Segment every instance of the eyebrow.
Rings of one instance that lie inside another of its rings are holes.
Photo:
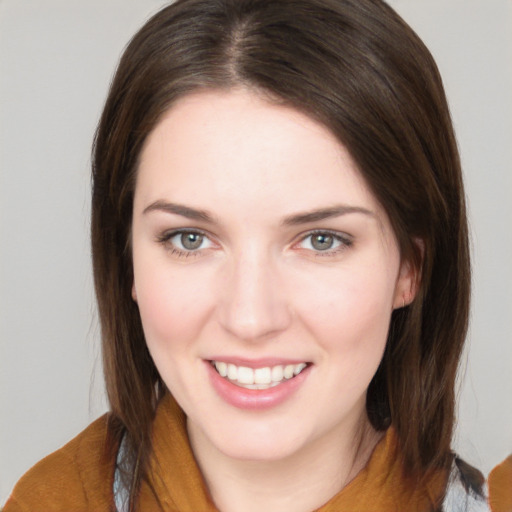
[[[182,216],[183,217],[193,220],[201,221],[209,223],[213,223],[213,218],[211,214],[204,210],[197,209],[183,205],[157,200],[146,207],[143,211],[144,214],[154,211],[161,211]]]
[[[285,217],[282,223],[287,226],[292,226],[316,222],[330,218],[338,217],[343,215],[357,213],[374,217],[376,215],[372,211],[362,207],[346,205],[339,205],[332,207],[324,208],[295,214]],[[208,211],[194,208],[176,203],[172,203],[161,200],[157,200],[146,207],[143,211],[144,214],[154,211],[161,211],[181,216],[193,220],[214,223],[213,217]]]
[[[373,212],[359,206],[340,205],[327,208],[322,208],[318,210],[313,210],[308,212],[298,213],[285,217],[282,224],[286,226],[296,226],[300,224],[306,224],[353,213],[359,213],[373,217],[376,215]],[[166,201],[158,200],[146,207],[142,213],[145,214],[154,211],[161,211],[187,218],[187,219],[196,220],[213,224],[214,222],[213,216],[207,211],[175,203],[169,203]]]
[[[331,207],[291,215],[286,217],[283,222],[284,225],[291,226],[310,223],[344,215],[356,213],[367,215],[374,217],[376,215],[372,211],[362,207],[346,205],[341,205],[337,206]]]

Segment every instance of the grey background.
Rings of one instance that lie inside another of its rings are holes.
[[[124,45],[144,20],[166,2],[154,0],[0,0],[0,503],[4,502],[16,480],[36,461],[63,445],[106,409],[99,356],[98,329],[91,282],[89,254],[89,148],[113,70]],[[474,271],[474,297],[467,360],[463,365],[459,419],[455,445],[463,457],[486,472],[512,451],[512,116],[512,2],[508,0],[392,0],[392,4],[427,43],[438,62],[445,81],[464,164],[472,232]]]

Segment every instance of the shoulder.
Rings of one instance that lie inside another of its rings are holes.
[[[488,478],[489,492],[489,501],[493,512],[506,512],[512,510],[512,455],[511,455],[491,471]]]
[[[112,489],[115,462],[115,458],[109,457],[106,452],[106,444],[108,432],[108,416],[105,415],[94,422],[66,445],[43,459],[27,472],[16,485],[4,508],[4,512],[29,511],[37,512],[39,510],[47,512],[93,510],[97,511],[110,510],[113,502]]]

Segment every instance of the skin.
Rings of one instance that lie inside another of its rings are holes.
[[[380,436],[370,427],[365,410],[366,390],[382,358],[392,311],[413,298],[415,278],[408,264],[402,261],[387,215],[371,193],[348,152],[326,128],[294,109],[273,104],[253,91],[238,89],[227,92],[205,91],[180,99],[164,116],[148,138],[140,159],[134,200],[132,241],[134,269],[133,299],[138,303],[148,347],[162,378],[187,415],[190,443],[217,506],[222,510],[313,510],[333,496],[363,468]],[[208,361],[233,357],[253,360],[264,358],[301,360],[309,364],[307,375],[295,391],[281,404],[260,410],[244,410],[227,403],[210,384]],[[182,230],[201,233],[199,248],[187,251],[182,246]],[[319,251],[312,243],[311,230],[333,236],[331,248]],[[337,213],[322,219],[304,218],[304,213],[342,207]]]

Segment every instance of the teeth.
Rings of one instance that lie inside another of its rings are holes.
[[[294,365],[286,365],[284,368],[284,378],[287,379],[291,379],[294,375]]]
[[[236,366],[232,364],[228,364],[227,369],[227,375],[228,379],[233,380],[237,380],[238,376],[238,371]]]
[[[227,364],[223,362],[217,362],[216,361],[215,366],[218,372],[222,377],[226,377],[228,372],[227,369]]]
[[[269,384],[245,384],[240,386],[243,387],[247,389],[260,389],[258,390],[267,389],[279,385],[279,383],[273,383]],[[238,383],[239,385],[241,384],[239,383]]]
[[[294,370],[294,375],[297,375],[307,366],[306,363],[303,363],[295,365]]]
[[[238,374],[237,379],[240,384],[254,384],[254,372],[251,368],[245,367],[238,367]]]
[[[282,383],[284,379],[288,380],[299,374],[306,368],[307,364],[305,363],[285,365],[278,365],[271,367],[266,367],[254,369],[248,367],[238,366],[220,361],[214,361],[213,363],[218,373],[223,377],[225,377],[243,387],[250,389],[266,389]]]
[[[283,366],[276,366],[272,368],[271,373],[271,377],[273,382],[278,382],[282,381],[284,375]]]
[[[257,384],[270,384],[272,381],[272,377],[271,370],[268,366],[264,368],[259,368],[255,370],[254,371],[254,383]]]

